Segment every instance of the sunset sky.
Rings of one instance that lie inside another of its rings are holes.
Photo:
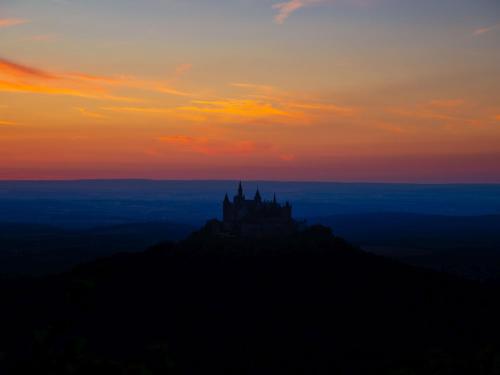
[[[500,182],[500,0],[290,0],[78,0],[0,0],[0,179],[148,178],[167,179],[238,179],[415,182]]]

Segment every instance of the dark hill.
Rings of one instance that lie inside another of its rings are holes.
[[[411,267],[357,250],[322,227],[315,227],[291,237],[260,240],[213,237],[201,230],[179,244],[166,243],[139,254],[123,254],[82,266],[67,274],[33,280],[3,282],[1,291],[5,305],[1,312],[0,362],[7,373],[66,374],[449,374],[498,374],[500,370],[498,307],[498,291],[475,283]]]
[[[428,215],[404,213],[374,213],[370,214],[335,215],[310,220],[335,228],[336,233],[366,250],[381,255],[395,258],[403,262],[417,266],[426,267],[478,280],[500,280],[500,215],[466,216],[454,216]]]
[[[40,276],[52,273],[59,273],[71,270],[75,266],[81,263],[92,261],[100,257],[109,256],[119,252],[138,252],[158,242],[167,240],[176,241],[186,238],[193,230],[192,226],[182,224],[166,222],[158,222],[156,223],[133,223],[84,229],[71,229],[35,224],[9,223],[0,223],[0,275],[15,277],[21,275]]]

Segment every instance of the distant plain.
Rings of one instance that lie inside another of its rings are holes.
[[[157,242],[181,239],[211,218],[221,218],[221,202],[225,194],[234,195],[237,181],[86,180],[76,181],[0,181],[0,274],[36,274],[63,271],[82,261],[87,261],[121,251],[141,251]],[[292,202],[295,217],[311,223],[319,223],[331,226],[335,234],[368,251],[396,258],[404,262],[459,274],[477,279],[496,279],[500,274],[500,185],[437,185],[352,183],[244,181],[245,194],[252,197],[258,187],[265,199],[271,199],[275,192],[279,200]]]

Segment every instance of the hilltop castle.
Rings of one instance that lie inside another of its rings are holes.
[[[238,187],[237,195],[235,195],[232,202],[226,193],[223,203],[223,222],[213,222],[213,230],[220,233],[234,235],[256,237],[291,234],[296,231],[298,227],[298,223],[292,218],[292,207],[288,201],[283,205],[277,202],[275,194],[272,201],[267,201],[263,200],[258,188],[253,199],[246,199],[241,181]]]

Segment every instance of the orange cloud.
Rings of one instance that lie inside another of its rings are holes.
[[[319,111],[332,112],[341,115],[352,115],[356,113],[357,109],[349,107],[345,107],[339,106],[333,104],[313,103],[292,103],[288,103],[293,107],[308,110]]]
[[[189,93],[180,91],[172,88],[163,86],[164,87],[159,87],[155,88],[155,91],[175,96],[188,97],[193,95]]]
[[[153,114],[172,114],[174,110],[169,108],[142,107],[103,107],[102,109],[107,111],[127,113]]]
[[[434,100],[430,102],[430,105],[434,106],[434,107],[451,108],[459,107],[465,104],[465,100],[461,99],[445,99],[443,100]]]
[[[304,95],[284,92],[272,86],[259,84],[245,83],[232,83],[231,86],[248,90],[255,92],[255,94],[250,96],[255,99],[257,98],[262,101],[266,101],[277,104],[280,108],[284,108],[287,113],[292,113],[296,116],[306,117],[307,113],[312,114],[324,113],[325,114],[330,114],[334,113],[338,115],[346,116],[355,114],[360,111],[356,108],[336,105],[331,103],[322,103],[317,101],[313,98],[300,98]]]
[[[240,88],[253,90],[260,91],[274,91],[275,89],[273,86],[263,85],[247,83],[232,83],[231,86]]]
[[[0,28],[4,28],[19,25],[29,23],[30,21],[26,19],[15,18],[11,18],[9,19],[0,19]]]
[[[189,93],[180,91],[171,87],[163,86],[159,85],[157,81],[147,81],[138,79],[131,77],[112,77],[92,75],[83,73],[73,73],[64,75],[66,78],[94,83],[133,88],[138,89],[158,92],[176,96],[193,96]]]
[[[167,108],[159,107],[103,107],[104,110],[117,112],[158,115],[167,115],[171,118],[176,118],[191,121],[210,121],[214,124],[221,123],[233,123],[253,121],[259,121],[259,123],[280,123],[289,125],[310,124],[315,119],[321,118],[330,119],[334,116],[339,116],[343,117],[355,115],[360,111],[356,108],[339,106],[334,104],[325,103],[294,101],[277,97],[269,97],[265,99],[235,98],[228,98],[212,100],[192,100],[190,105]]]
[[[58,77],[50,73],[41,70],[0,58],[0,74],[8,75],[18,77],[32,77],[42,79],[53,79]]]
[[[101,99],[116,101],[126,101],[128,102],[139,101],[139,99],[115,96],[103,92],[89,91],[67,88],[28,84],[0,81],[0,91],[11,92],[26,93],[41,94],[67,96],[80,97],[91,99]]]
[[[1,120],[0,121],[0,125],[10,126],[11,125],[15,125],[16,123],[11,121]]]
[[[81,108],[77,107],[79,108],[75,108],[82,116],[91,118],[96,119],[107,119],[107,117],[105,115],[87,110],[86,108]]]
[[[6,75],[12,77],[19,77],[41,79],[58,79],[87,81],[95,83],[118,84],[124,81],[122,78],[99,76],[82,73],[55,73],[18,63],[5,59],[0,58],[0,74]]]
[[[215,114],[229,115],[255,118],[255,117],[278,116],[288,116],[289,114],[282,110],[275,108],[272,104],[253,100],[226,99],[222,100],[210,101],[197,100],[193,101],[191,106],[180,107],[179,110]]]
[[[176,110],[176,108],[169,108],[147,107],[103,107],[100,109],[107,111],[118,113],[130,114],[134,114],[140,116],[146,115],[155,116],[163,116],[168,115],[168,119],[174,119],[179,121],[198,122],[206,120],[206,118],[198,114],[194,114]]]
[[[163,85],[157,81],[142,80],[131,77],[114,77],[95,75],[80,72],[70,73],[55,73],[11,61],[6,59],[0,58],[0,76],[8,77],[8,80],[3,80],[0,84],[0,90],[14,92],[27,92],[41,94],[78,96],[96,99],[104,99],[124,101],[141,101],[133,98],[126,98],[108,93],[102,86],[106,86],[119,88],[129,88],[149,91],[184,97],[191,96],[191,94]],[[47,83],[48,80],[57,81],[57,83]]]
[[[500,121],[500,115],[497,115],[496,118],[497,121]]]
[[[298,94],[283,92],[269,85],[246,83],[233,83],[232,86],[250,91],[244,95],[236,98],[202,99],[191,100],[188,104],[169,108],[141,106],[128,107],[102,107],[103,110],[116,112],[158,115],[165,114],[177,119],[196,122],[209,120],[215,123],[229,122],[233,123],[259,120],[260,123],[311,124],[313,119],[332,117],[332,115],[343,116],[350,116],[358,112],[355,108],[339,106],[334,104],[302,99]],[[65,73],[56,73],[13,62],[6,59],[0,59],[0,77],[6,75],[7,79],[0,79],[0,91],[69,96],[103,100],[131,102],[141,102],[136,98],[119,96],[112,93],[113,89],[126,88],[149,91],[182,97],[193,97],[194,95],[152,80],[143,80],[125,76],[107,76],[90,74],[81,72]],[[96,118],[102,118],[101,114],[95,114],[80,108],[81,115]],[[178,67],[178,73],[187,72],[190,68],[189,64]]]
[[[70,73],[65,75],[66,78],[84,81],[87,81],[95,83],[114,84],[120,84],[122,81],[122,79],[114,77],[110,77],[93,75],[82,73]]]
[[[247,140],[230,142],[226,141],[211,140],[205,137],[195,137],[180,135],[173,136],[165,136],[158,138],[159,141],[174,146],[180,147],[188,151],[210,156],[223,155],[252,155],[259,147],[255,142]],[[260,145],[260,148],[266,148],[265,145]]]

